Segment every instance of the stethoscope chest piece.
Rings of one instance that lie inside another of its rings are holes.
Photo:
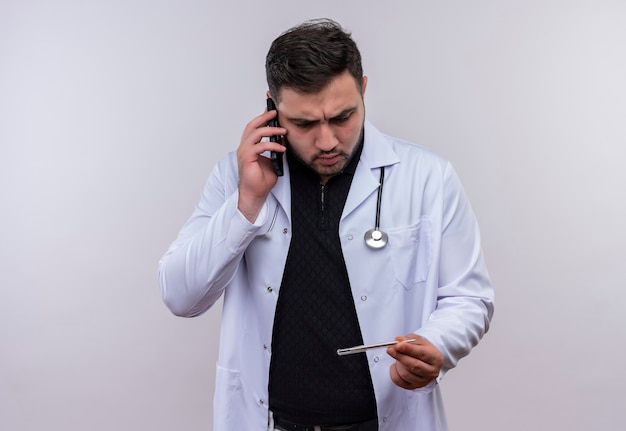
[[[388,237],[386,233],[376,228],[367,231],[364,236],[366,244],[370,247],[375,249],[382,248],[387,245]]]
[[[388,235],[380,229],[380,216],[382,195],[384,180],[384,167],[381,167],[376,208],[375,227],[367,231],[364,236],[365,242],[368,247],[375,249],[383,248],[388,244]]]

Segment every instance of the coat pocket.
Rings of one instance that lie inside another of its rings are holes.
[[[241,392],[241,381],[239,371],[230,370],[217,365],[216,372],[215,392],[216,394],[214,401],[214,422],[217,429],[224,430],[233,429],[234,424],[238,421],[237,415],[235,409],[235,405],[239,397],[236,395]]]
[[[392,229],[387,231],[389,238],[389,246],[392,264],[395,272],[395,276],[398,281],[404,288],[409,289],[413,288],[417,283],[425,281],[430,270],[432,259],[432,242],[430,221],[426,217],[422,217],[417,224],[406,227]]]

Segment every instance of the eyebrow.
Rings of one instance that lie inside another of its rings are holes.
[[[306,124],[311,124],[316,123],[320,121],[319,119],[312,119],[304,117],[293,117],[285,116],[288,120],[295,123]],[[344,117],[345,117],[353,113],[357,110],[357,107],[351,107],[346,109],[345,109],[340,112],[336,115],[327,120],[330,121]]]

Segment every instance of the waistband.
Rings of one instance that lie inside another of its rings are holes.
[[[291,422],[274,414],[273,416],[275,428],[286,431],[378,431],[378,420],[374,419],[365,422],[352,424],[332,426],[324,425],[303,425]]]

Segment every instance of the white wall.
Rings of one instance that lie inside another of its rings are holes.
[[[265,86],[263,64],[268,45],[281,31],[305,19],[322,16],[335,18],[351,29],[362,50],[370,82],[366,99],[369,117],[385,132],[429,146],[452,160],[463,180],[482,225],[485,252],[498,293],[494,326],[481,345],[442,382],[453,430],[616,430],[626,424],[626,320],[622,314],[626,304],[625,228],[626,90],[626,3],[621,0],[523,0],[341,2],[144,0],[74,1],[0,0],[0,430],[210,430],[219,309],[191,321],[173,317],[161,303],[156,278],[156,263],[192,210],[214,162],[237,145],[245,122],[263,110]]]

